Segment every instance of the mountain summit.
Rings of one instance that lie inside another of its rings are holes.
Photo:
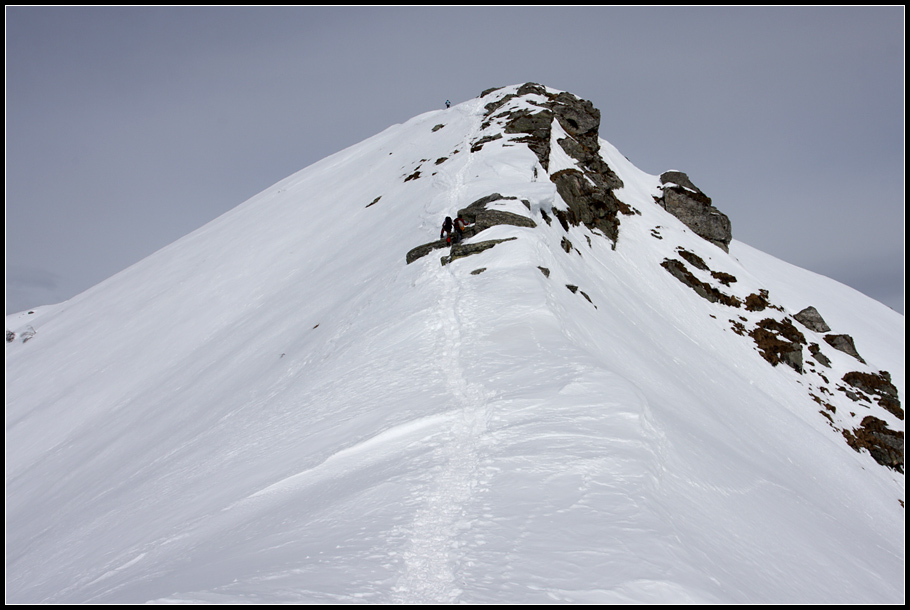
[[[903,473],[904,317],[846,286],[776,259],[734,240],[730,221],[684,172],[642,173],[599,135],[600,111],[574,95],[531,83],[484,91],[480,97],[411,119],[294,174],[198,230],[65,303],[6,316],[6,601],[15,603],[278,602],[327,603],[902,603],[904,574]],[[443,220],[460,214],[469,224],[460,243],[439,239]]]

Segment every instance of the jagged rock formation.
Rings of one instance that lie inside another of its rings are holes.
[[[503,134],[518,135],[509,142],[524,143],[538,158],[541,166],[549,173],[553,141],[575,162],[575,167],[561,168],[551,173],[549,177],[568,210],[552,210],[563,227],[582,225],[609,238],[615,247],[619,236],[620,216],[635,214],[635,210],[617,198],[613,191],[623,186],[622,181],[601,157],[599,141],[600,111],[589,101],[581,99],[568,92],[552,93],[538,83],[526,83],[516,90],[486,105],[482,128],[486,129],[495,122],[502,125],[502,131],[484,136],[472,143],[471,152],[478,152],[487,143],[501,139]],[[659,203],[702,237],[726,250],[732,236],[729,219],[710,204],[711,200],[695,187],[684,173],[672,171],[661,175],[665,193]],[[525,97],[540,110],[536,113],[527,108],[500,111],[515,97]],[[488,224],[514,224],[489,217]],[[499,89],[494,88],[482,92],[482,98]],[[481,232],[486,226],[477,226],[471,235]],[[409,253],[408,263],[420,257]],[[485,210],[483,204],[475,202],[471,205]]]
[[[866,362],[859,354],[856,349],[853,338],[849,335],[845,334],[829,334],[824,337],[825,341],[832,347],[849,355],[855,358],[864,365]]]
[[[794,315],[794,319],[810,330],[821,333],[827,332],[831,330],[825,321],[814,306],[809,306]]]
[[[712,205],[712,200],[693,184],[685,173],[677,171],[667,171],[660,176],[663,192],[662,198],[657,199],[657,203],[676,217],[698,235],[727,252],[732,236],[732,230],[729,218]]]
[[[600,156],[599,136],[600,112],[588,101],[565,92],[554,94],[548,92],[544,86],[529,82],[517,90],[517,96],[535,94],[547,100],[535,103],[541,108],[540,112],[532,113],[526,109],[498,114],[493,114],[514,96],[509,95],[486,106],[487,116],[493,119],[505,120],[505,134],[523,134],[513,141],[525,143],[537,156],[543,168],[549,172],[554,123],[568,136],[557,139],[557,143],[576,163],[576,168],[567,168],[551,173],[550,180],[556,185],[557,191],[569,209],[554,212],[564,228],[583,224],[592,230],[597,230],[616,243],[619,233],[619,214],[631,215],[635,211],[614,196],[613,190],[622,187],[622,181]]]

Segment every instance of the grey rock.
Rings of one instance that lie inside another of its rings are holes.
[[[450,251],[450,255],[441,259],[441,264],[445,265],[455,260],[479,253],[491,248],[501,243],[518,239],[513,237],[511,238],[484,241],[471,244],[457,244],[453,245]]]
[[[564,92],[556,96],[551,107],[561,127],[578,142],[595,152],[599,149],[598,134],[601,116],[599,110],[589,101],[578,98],[570,93]]]
[[[504,87],[495,87],[484,90],[479,97],[482,98],[491,93],[498,90],[502,89]]]
[[[830,360],[822,353],[820,348],[818,344],[812,342],[808,348],[811,355],[814,359],[824,366],[830,368],[831,364]]]
[[[513,200],[518,198],[504,196],[498,193],[493,193],[475,201],[467,207],[458,211],[458,215],[462,216],[469,224],[465,229],[463,235],[464,240],[471,238],[486,229],[498,225],[507,225],[532,228],[537,226],[533,220],[522,215],[495,209],[491,210],[486,208],[487,204],[501,200]],[[445,239],[442,239],[415,247],[406,254],[407,265],[435,250],[449,246]],[[484,249],[475,250],[480,244],[461,244],[453,244],[450,256],[443,258],[443,264]],[[484,245],[492,242],[479,242]],[[493,245],[502,241],[498,240]]]
[[[522,110],[509,115],[511,117],[505,128],[505,133],[517,133],[534,134],[539,132],[543,136],[545,131],[548,134],[552,124],[553,114],[551,111],[545,110],[535,113],[528,110]]]
[[[552,175],[551,179],[557,187],[557,192],[569,208],[565,219],[560,217],[560,221],[575,226],[583,224],[590,229],[598,229],[615,243],[618,238],[619,220],[618,213],[630,213],[629,208],[614,196],[611,189],[601,188],[592,184],[580,170],[566,169]]]
[[[663,196],[657,201],[664,209],[676,217],[699,236],[728,252],[728,246],[732,238],[732,227],[729,218],[712,205],[710,198],[705,195],[691,183],[686,175],[679,172],[668,172],[672,174],[681,174],[678,179],[692,186],[692,188],[668,182],[664,185]]]
[[[564,92],[554,95],[548,94],[545,88],[534,83],[527,83],[518,89],[518,95],[534,93],[547,98],[544,109],[536,113],[526,110],[510,114],[505,129],[506,133],[527,135],[517,140],[527,144],[538,157],[543,167],[548,170],[552,124],[554,118],[570,137],[561,139],[559,143],[570,156],[578,161],[586,176],[604,188],[614,189],[622,187],[622,182],[603,160],[599,153],[599,127],[601,118],[600,111],[589,101],[581,99],[570,93]]]
[[[433,250],[447,247],[449,245],[444,238],[436,241],[418,246],[409,251],[406,256],[406,262],[409,264],[428,254]]]
[[[537,226],[533,220],[521,215],[501,210],[487,209],[487,204],[501,200],[513,200],[517,197],[505,197],[498,193],[494,193],[477,200],[465,208],[459,210],[458,215],[462,216],[469,225],[464,232],[465,240],[493,226],[500,225],[507,225],[532,228]]]
[[[537,83],[529,82],[521,86],[518,90],[517,94],[520,96],[531,94],[535,94],[543,96],[548,97],[549,95],[545,87]]]
[[[793,316],[800,323],[807,328],[816,332],[823,333],[831,330],[825,321],[819,313],[813,306],[809,306]]]
[[[678,185],[685,188],[701,193],[700,189],[693,184],[686,173],[673,170],[669,170],[660,175],[661,184],[664,185],[669,183]]]
[[[492,135],[482,137],[471,146],[471,152],[476,152],[482,149],[485,144],[502,138],[502,133],[497,133]]]
[[[855,347],[853,338],[849,335],[845,334],[836,335],[830,334],[824,336],[825,341],[834,348],[847,354],[855,358],[860,362],[864,364],[867,362],[859,355]]]

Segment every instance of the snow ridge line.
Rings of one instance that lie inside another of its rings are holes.
[[[480,480],[480,443],[489,423],[489,395],[480,384],[469,381],[463,364],[462,347],[466,331],[470,332],[470,313],[477,304],[469,289],[463,285],[449,266],[439,268],[436,275],[440,297],[436,310],[437,328],[440,333],[438,361],[454,413],[450,430],[443,436],[434,451],[434,463],[438,464],[431,473],[433,480],[427,488],[421,490],[420,506],[404,534],[409,546],[404,553],[404,571],[392,591],[395,603],[455,603],[463,592],[457,585],[458,534],[467,527],[462,518],[464,505],[474,496]],[[474,154],[469,152],[467,161],[456,173],[453,182],[445,195],[447,209],[457,209],[465,190],[465,177],[470,174]],[[476,125],[465,137],[463,145],[467,150],[480,128]]]

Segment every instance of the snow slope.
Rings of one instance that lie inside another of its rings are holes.
[[[742,297],[764,288],[787,315],[814,304],[836,332],[850,333],[868,365],[828,348],[832,380],[851,370],[888,371],[904,402],[904,317],[841,284],[790,265],[735,241],[728,254],[698,237],[654,203],[660,180],[637,169],[603,139],[600,154],[626,185],[615,194],[639,213],[622,217],[616,248],[600,234],[542,219],[564,205],[533,152],[506,136],[470,153],[472,145],[496,127],[484,126],[484,105],[509,89],[416,117],[294,174],[172,245],[67,302],[7,317],[6,378],[6,600],[13,603],[276,602],[331,603],[675,603],[902,603],[904,576],[903,476],[849,447],[838,430],[864,414],[840,392],[829,398],[838,409],[831,421],[806,391],[821,386],[818,373],[770,365],[730,322],[754,323],[768,316],[705,301],[659,266],[682,247],[739,280],[729,290]],[[493,226],[470,241],[518,237],[481,253],[441,266],[442,249],[406,266],[405,252],[435,238],[444,217],[493,192],[521,198],[492,204],[535,221],[538,227]],[[903,420],[877,412],[894,429],[903,431]],[[553,156],[551,173],[573,161]]]

